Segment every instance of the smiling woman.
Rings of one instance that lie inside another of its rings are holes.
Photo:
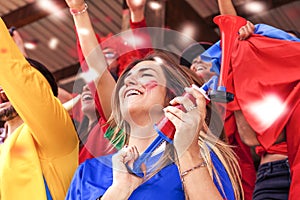
[[[244,199],[240,187],[239,175],[235,157],[228,146],[213,136],[207,125],[206,114],[211,111],[206,109],[206,101],[202,94],[189,87],[197,81],[191,78],[193,73],[181,67],[164,53],[154,53],[143,59],[132,62],[128,59],[123,71],[116,84],[107,69],[107,62],[105,58],[105,51],[99,47],[85,4],[84,0],[66,0],[74,20],[77,29],[82,28],[89,30],[90,35],[78,34],[81,47],[89,68],[98,72],[95,80],[94,80],[102,108],[106,110],[105,116],[111,116],[107,123],[114,132],[111,140],[119,144],[118,139],[122,142],[121,149],[118,153],[87,160],[79,166],[70,186],[66,199],[119,199],[199,199],[199,194],[205,199]],[[151,155],[138,166],[143,173],[143,177],[137,177],[132,169],[138,158],[140,153],[145,152],[152,143],[156,141],[157,133],[154,127],[162,118],[167,118],[176,130],[173,142],[163,142],[160,147],[151,151]],[[131,7],[132,14],[144,7],[146,1],[127,0],[128,6]],[[187,97],[182,93],[186,93],[195,98],[195,103]],[[184,111],[175,106],[185,107]]]
[[[106,130],[107,126],[104,121],[100,116],[95,104],[94,96],[88,86],[89,85],[85,85],[82,92],[81,97],[81,111],[83,115],[83,118],[78,125],[77,130],[78,135],[80,139],[79,152],[79,162],[81,163],[87,159],[104,155],[114,153],[116,149],[112,145],[109,140],[104,137]],[[76,115],[76,110],[75,113]]]
[[[130,121],[132,118],[136,124],[143,126],[144,124],[148,124],[150,120],[156,121],[161,117],[162,111],[163,106],[164,108],[165,103],[164,99],[160,99],[160,95],[166,93],[166,88],[165,90],[166,83],[164,75],[162,70],[159,66],[159,64],[153,61],[143,61],[145,62],[138,63],[126,76],[124,80],[124,85],[120,89],[119,93],[120,103],[122,108],[121,112],[125,120]],[[140,117],[146,112],[151,112],[151,116],[147,115],[144,117]]]
[[[165,54],[156,53],[141,60],[135,61],[129,65],[118,81],[112,99],[112,116],[108,122],[111,128],[115,128],[116,137],[120,136],[119,130],[123,130],[123,138],[126,144],[118,153],[88,160],[80,165],[76,172],[68,192],[66,199],[95,199],[99,197],[103,199],[176,199],[199,199],[199,193],[206,199],[243,199],[240,184],[236,160],[228,146],[213,136],[209,129],[205,120],[206,110],[206,100],[198,91],[188,87],[195,82],[191,78],[192,72],[182,68]],[[162,117],[167,117],[175,126],[176,130],[173,143],[165,143],[140,166],[144,174],[143,178],[138,177],[128,171],[139,156],[139,152],[144,152],[157,136],[157,133],[153,127]],[[188,93],[196,99],[196,106],[187,96],[181,96],[184,92]],[[183,111],[173,106],[181,104],[188,112]],[[193,109],[188,109],[193,105]]]

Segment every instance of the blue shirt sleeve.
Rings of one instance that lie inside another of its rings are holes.
[[[77,169],[74,175],[72,180],[68,191],[66,196],[65,200],[81,199],[81,192],[80,185],[82,177],[82,172],[83,166],[81,163]]]
[[[109,156],[104,156],[97,158],[87,160],[80,165],[77,169],[74,175],[67,194],[65,200],[79,200],[92,199],[96,199],[104,194],[107,189],[112,183],[112,179],[113,179],[112,175],[111,160],[112,155],[107,155]]]
[[[264,24],[257,24],[256,26],[255,24],[255,29],[254,33],[257,34],[272,38],[277,39],[293,41],[300,41],[300,39],[299,39],[280,29]]]

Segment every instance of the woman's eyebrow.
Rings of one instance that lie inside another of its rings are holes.
[[[157,72],[155,69],[151,68],[142,68],[138,70],[140,71],[138,72],[143,72],[149,70],[156,72]]]
[[[128,72],[125,77],[126,78],[132,74],[131,72]]]
[[[157,73],[157,71],[155,69],[151,68],[144,67],[144,68],[139,69],[138,71],[139,73],[142,72],[149,70],[153,71]],[[129,73],[128,71],[128,74],[124,77],[126,78],[132,74],[131,70]]]

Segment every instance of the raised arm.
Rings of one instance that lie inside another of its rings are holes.
[[[107,64],[101,48],[99,44],[101,39],[95,33],[91,24],[90,19],[88,15],[88,11],[85,7],[83,0],[66,0],[67,3],[71,10],[75,13],[79,11],[85,11],[80,14],[72,15],[74,20],[80,45],[78,47],[78,51],[81,63],[83,63],[84,59],[85,59],[89,69],[95,70],[100,77],[95,81],[95,86],[97,94],[96,100],[95,98],[98,111],[103,114],[106,119],[108,119],[111,113],[111,97],[115,82],[107,67]],[[134,29],[146,27],[144,16],[145,0],[137,1],[131,0],[127,0],[131,15],[131,28]],[[143,48],[144,47],[152,47],[151,43],[150,36],[143,31],[133,31],[134,36],[138,35],[150,44],[144,44]],[[147,49],[143,49],[138,53],[132,53],[132,57],[140,57],[145,55],[151,50]],[[119,74],[124,70],[126,66],[119,66],[119,69],[115,69]],[[119,59],[128,59],[130,57],[123,57],[121,55]],[[88,32],[88,34],[81,34],[81,30],[84,30],[84,32]],[[84,71],[88,70],[82,66]],[[126,61],[120,62],[123,63],[127,63]],[[137,49],[142,48],[136,46]],[[91,83],[90,85],[92,88],[93,86]],[[90,89],[93,91],[93,88]]]
[[[218,0],[218,4],[221,16],[222,15],[228,14],[231,15],[235,15],[236,17],[237,13],[231,0]]]
[[[218,4],[221,16],[222,15],[232,15],[237,16],[237,13],[232,2],[232,0],[218,0]],[[239,38],[240,40],[244,40],[250,37],[254,32],[255,28],[253,24],[249,21],[247,21],[247,24],[239,29]]]
[[[0,84],[9,98],[11,103],[24,122],[30,129],[32,136],[36,141],[36,145],[40,146],[43,155],[52,156],[63,153],[69,153],[74,150],[78,143],[77,136],[72,122],[68,114],[62,106],[58,99],[54,96],[50,86],[42,74],[32,67],[30,65],[26,60],[9,34],[1,18],[0,23],[0,36],[1,40],[0,45],[0,58],[1,62],[0,73]]]
[[[12,37],[19,49],[22,53],[24,56],[28,58],[28,55],[25,48],[23,39],[19,32],[17,31],[15,27],[11,27],[9,30],[10,33]],[[72,99],[72,97],[71,93],[68,92],[62,88],[59,87],[58,90],[58,99],[63,103],[64,103]]]
[[[118,77],[124,71],[129,63],[133,60],[139,59],[144,57],[152,51],[152,45],[151,38],[149,32],[147,28],[146,21],[144,13],[146,0],[128,0],[126,1],[130,11],[130,25],[131,31],[125,31],[123,37],[123,38],[127,38],[130,40],[127,42],[131,44],[131,49],[128,53],[128,48],[123,49],[126,53],[120,56],[118,61],[120,64],[117,69]]]
[[[152,51],[152,44],[150,35],[146,27],[147,27],[146,23],[145,14],[145,8],[146,0],[138,0],[140,1],[132,0],[127,0],[127,5],[129,6],[131,18],[130,21],[130,26],[133,32],[134,37],[142,38],[143,42],[142,43],[138,42],[135,46],[136,50],[139,52],[139,56],[142,57],[146,56],[148,53]]]
[[[176,149],[178,155],[180,167],[179,168],[186,194],[190,200],[198,200],[200,195],[202,199],[208,199],[221,200],[222,198],[215,185],[210,174],[206,163],[200,152],[200,146],[198,143],[198,136],[197,133],[205,128],[203,126],[206,113],[206,101],[202,94],[199,93],[190,88],[185,91],[193,95],[196,99],[196,105],[186,97],[177,97],[170,101],[170,105],[182,104],[187,109],[186,113],[173,106],[169,106],[164,109],[165,115],[176,127],[176,132],[174,138],[174,146]]]
[[[126,0],[126,2],[130,10],[131,21],[135,23],[135,22],[139,22],[143,20],[145,18],[144,13],[146,0]]]
[[[107,63],[101,48],[98,42],[88,14],[88,10],[87,5],[83,0],[66,0],[72,14],[77,31],[79,40],[82,50],[84,56],[89,69],[96,77],[93,81],[95,82],[96,88],[103,112],[104,116],[108,119],[111,113],[111,98],[113,89],[115,85],[115,81],[110,73],[107,69]]]

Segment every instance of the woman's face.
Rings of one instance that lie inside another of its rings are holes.
[[[93,95],[90,90],[88,86],[89,85],[85,85],[83,88],[83,89],[81,97],[81,105],[82,105],[81,107],[82,111],[85,115],[93,113],[95,113],[95,102],[93,96]]]
[[[199,56],[194,59],[190,68],[195,72],[196,72],[197,76],[201,77],[206,81],[208,81],[215,73],[210,71],[211,67],[212,67],[212,63],[210,62],[204,62],[204,61],[200,59],[202,58]]]
[[[108,47],[103,49],[103,53],[105,57],[108,64],[109,65],[119,57],[119,56],[116,50],[112,48]]]
[[[153,61],[142,61],[136,65],[129,71],[124,80],[124,85],[120,88],[119,93],[120,103],[120,107],[122,115],[127,122],[133,121],[139,125],[144,125],[150,122],[151,118],[156,117],[161,117],[163,114],[162,108],[165,106],[166,88],[166,79],[163,71],[161,67],[157,62]]]

